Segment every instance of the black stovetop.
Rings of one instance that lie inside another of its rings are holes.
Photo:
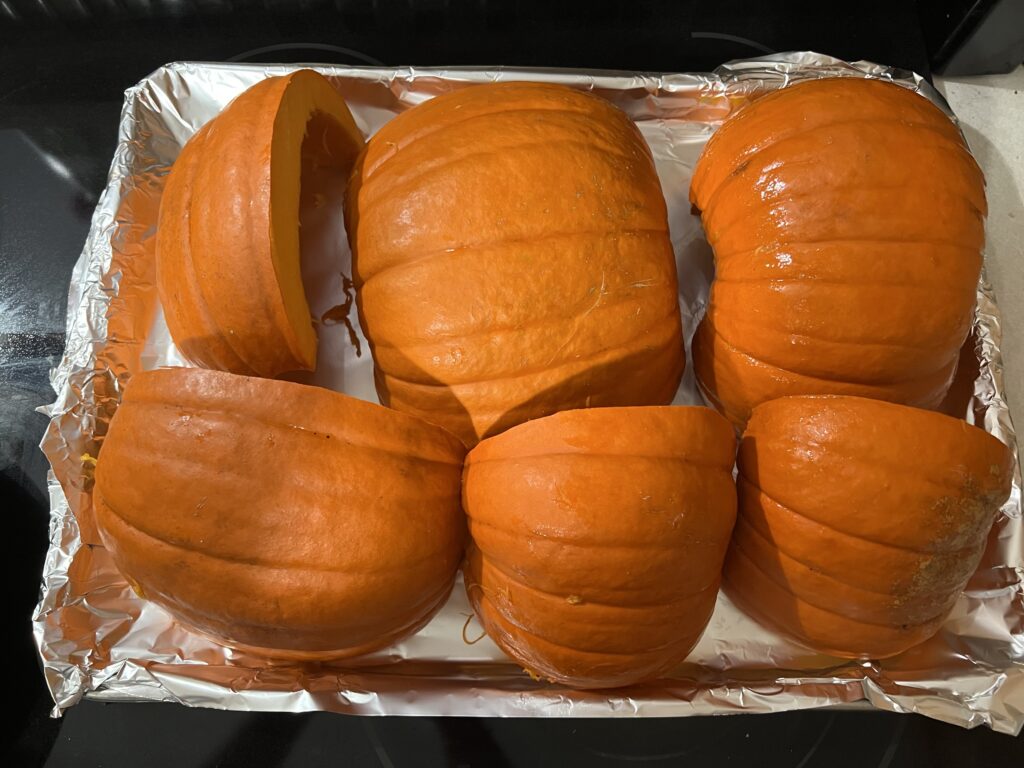
[[[146,0],[3,0],[0,4],[0,506],[12,531],[5,560],[6,626],[13,631],[17,653],[0,661],[9,713],[3,721],[10,765],[95,766],[374,765],[389,766],[750,765],[807,766],[1024,765],[1024,742],[979,729],[970,733],[920,717],[871,712],[810,711],[785,714],[663,720],[523,720],[436,718],[382,718],[223,712],[168,705],[80,703],[58,720],[48,718],[50,703],[30,639],[29,623],[47,540],[46,462],[37,448],[46,420],[31,409],[53,399],[47,375],[63,350],[67,287],[115,146],[122,91],[157,67],[171,60],[307,61],[434,65],[526,65],[661,71],[706,71],[729,59],[782,50],[812,49],[849,59],[871,59],[928,73],[927,55],[913,2],[897,2],[621,2],[604,11],[589,1],[550,2],[540,11],[529,3],[476,0],[321,0],[245,2]]]

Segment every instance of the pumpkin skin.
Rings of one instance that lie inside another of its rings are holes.
[[[714,609],[722,564],[736,515],[736,494],[732,474],[736,438],[728,421],[704,407],[645,407],[572,410],[524,424],[478,444],[467,456],[463,482],[463,505],[468,515],[471,541],[464,570],[467,594],[485,630],[499,647],[534,675],[581,689],[623,686],[658,677],[679,664],[698,641]]]
[[[882,401],[840,396],[787,397],[757,406],[742,438],[738,456],[739,513],[723,581],[728,595],[749,614],[810,648],[839,657],[880,659],[897,654],[935,635],[980,561],[996,512],[1009,495],[1013,464],[1012,452],[998,439],[960,419]]]
[[[741,428],[756,404],[787,395],[830,394],[863,396],[931,409],[939,406],[953,379],[960,349],[970,329],[982,257],[986,205],[983,176],[955,125],[928,100],[894,84],[840,77],[803,83],[763,96],[726,121],[708,143],[696,167],[690,192],[715,255],[716,271],[707,312],[694,338],[694,373],[707,400]]]
[[[469,445],[523,421],[570,408],[670,403],[685,366],[674,257],[669,238],[665,203],[650,152],[636,127],[621,111],[599,98],[563,86],[522,83],[471,86],[436,98],[397,116],[372,137],[357,165],[346,199],[346,224],[352,249],[361,323],[374,353],[377,390],[382,403],[444,425]]]
[[[364,142],[344,101],[323,76],[306,69],[284,76],[268,78],[247,89],[188,141],[170,172],[161,200],[157,238],[157,284],[168,328],[177,347],[192,363],[213,369],[270,377],[292,370],[313,370],[316,365],[317,342],[304,292],[299,263],[300,182],[303,195],[315,195],[310,178],[322,178],[325,167],[347,176]]]
[[[309,659],[357,656],[387,645],[423,626],[448,597],[463,553],[466,528],[459,501],[463,446],[454,436],[421,420],[330,391],[298,384],[195,369],[163,369],[134,375],[112,420],[97,462],[94,502],[99,531],[120,570],[141,595],[160,604],[185,623],[223,643],[274,657]]]

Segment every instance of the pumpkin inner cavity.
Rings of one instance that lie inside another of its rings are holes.
[[[316,340],[307,293],[303,284],[303,264],[308,261],[316,268],[326,260],[333,264],[335,254],[326,252],[339,240],[324,236],[328,228],[320,221],[331,197],[342,193],[359,148],[353,142],[341,120],[306,82],[295,82],[285,95],[275,122],[271,164],[271,248],[276,273],[289,322],[296,335],[297,353],[304,359],[315,362]],[[315,237],[299,237],[304,224],[317,231]],[[322,276],[324,269],[318,268],[316,272]]]

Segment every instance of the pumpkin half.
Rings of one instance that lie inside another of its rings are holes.
[[[743,425],[756,404],[786,395],[839,394],[862,396],[929,408],[939,406],[954,376],[959,351],[971,327],[983,243],[986,206],[983,176],[953,122],[927,99],[896,85],[872,80],[841,78],[801,83],[760,98],[728,119],[710,140],[695,169],[690,193],[715,254],[716,271],[707,311],[694,340],[694,372],[707,399],[737,425]]]
[[[637,128],[621,111],[599,98],[563,86],[522,83],[471,86],[436,98],[397,116],[369,140],[348,189],[346,212],[362,326],[373,349],[378,393],[383,403],[442,424],[470,445],[520,422],[562,410],[594,406],[665,404],[673,399],[684,365],[676,270],[668,232],[665,203],[650,152]]]
[[[883,658],[899,653],[935,635],[978,564],[997,511],[1009,494],[1013,464],[1011,452],[998,439],[960,419],[894,404],[855,397],[787,397],[756,407],[741,441],[738,460],[739,515],[723,578],[728,595],[750,614],[812,648],[841,657]]]
[[[323,389],[298,384],[195,369],[163,369],[134,375],[112,420],[98,459],[94,501],[99,532],[119,568],[138,593],[162,605],[184,622],[222,642],[272,656],[306,658],[355,656],[384,646],[422,627],[448,597],[463,551],[466,527],[459,503],[463,445],[446,431],[410,416]]]
[[[324,77],[310,70],[301,70],[285,76],[268,78],[246,90],[189,140],[171,169],[161,201],[157,237],[157,284],[168,328],[177,347],[190,361],[208,368],[268,377],[292,370],[315,369],[317,342],[301,279],[299,237],[300,183],[326,179],[325,168],[347,176],[364,141],[344,101]],[[306,184],[302,194],[317,194]]]
[[[601,688],[627,685],[660,676],[682,661],[699,639],[711,615],[717,597],[721,568],[736,514],[736,493],[731,473],[736,439],[728,421],[704,407],[648,407],[572,410],[524,424],[478,444],[467,457],[463,481],[463,505],[469,517],[471,540],[464,572],[468,597],[488,635],[531,674],[578,688]]]

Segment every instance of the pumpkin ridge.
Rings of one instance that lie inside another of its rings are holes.
[[[432,122],[427,130],[419,131],[404,142],[386,142],[395,148],[390,154],[386,154],[364,171],[364,177],[367,181],[383,167],[400,154],[402,150],[423,139],[446,131],[461,126],[470,120],[492,117],[496,114],[525,113],[565,113],[583,115],[590,115],[587,109],[570,109],[563,105],[547,108],[537,105],[531,107],[509,108],[497,102],[492,110],[477,113],[446,123]],[[385,140],[395,131],[388,122],[378,134]],[[427,103],[436,102],[440,95]]]
[[[434,346],[440,346],[453,339],[463,339],[508,332],[529,330],[541,326],[554,324],[553,321],[557,320],[565,324],[579,321],[580,317],[567,318],[563,317],[559,318],[551,316],[540,316],[533,320],[516,325],[501,325],[495,324],[489,327],[463,331],[455,331],[442,335],[433,336],[428,340],[417,342],[409,342],[403,341],[400,345],[386,341],[378,342],[379,346],[392,349],[416,349]],[[635,300],[635,296],[631,292],[629,295],[618,297],[613,301],[608,302],[602,301],[599,306],[593,306],[587,312],[618,307]],[[666,316],[658,316],[652,321],[651,325],[664,320]],[[670,312],[673,316],[678,308],[677,304],[672,304]],[[650,285],[664,285],[664,283],[655,283]]]
[[[789,240],[779,239],[780,233],[776,231],[773,238],[773,245],[821,245],[845,243],[868,243],[872,242],[889,244],[898,243],[954,247],[969,251],[975,255],[978,251],[978,247],[967,243],[960,243],[952,240],[931,238],[861,237],[826,238],[818,240],[805,239]],[[707,233],[709,242],[712,246],[721,240],[724,235],[737,225],[749,225],[749,215],[739,215],[721,225],[713,225],[711,221],[702,217],[702,222]],[[779,210],[793,201],[789,199],[777,198],[764,210],[770,215],[778,214]],[[979,225],[983,226],[984,217],[972,203],[971,208],[978,215]],[[724,250],[722,257],[727,258],[731,253]]]
[[[391,638],[389,643],[407,634],[412,627],[421,628],[432,618],[434,609],[452,590],[452,585],[447,585],[437,592],[433,593],[418,604],[410,609],[413,618],[396,628],[385,633],[385,637]],[[274,630],[279,628],[273,624],[248,621],[239,621],[238,625],[259,629]],[[223,621],[223,617],[215,613],[198,608],[190,605],[188,609],[196,614],[210,619]],[[363,644],[370,647],[365,653],[375,649],[379,651],[382,647],[375,641]],[[331,625],[317,625],[317,628],[329,629]],[[331,652],[344,651],[349,649],[331,649]],[[203,631],[193,628],[189,628],[206,636]],[[423,612],[419,612],[420,607],[426,608]],[[216,637],[212,637],[215,642],[219,642]],[[358,654],[345,654],[350,656]]]
[[[171,253],[178,257],[174,260],[181,266],[185,282],[192,288],[193,307],[198,311],[201,326],[216,331],[223,344],[222,349],[232,356],[226,365],[233,368],[236,363],[240,373],[255,374],[254,370],[242,356],[230,335],[224,332],[210,310],[209,304],[195,267],[192,250],[192,237],[191,228],[194,179],[205,148],[205,142],[210,122],[199,129],[179,155],[179,161],[187,152],[184,179],[169,179],[167,186],[174,185],[169,191],[166,186],[163,194],[175,195],[181,199],[181,213],[185,221],[179,232],[181,239],[178,248],[172,248]],[[176,325],[177,311],[169,320],[165,311],[165,322]],[[188,354],[184,346],[191,346],[191,339],[184,338],[181,352]],[[160,253],[158,236],[157,241],[157,263],[159,272]],[[226,364],[218,360],[203,360],[215,365]]]
[[[977,248],[969,245],[941,239],[901,238],[856,238],[849,237],[845,238],[829,238],[818,240],[808,240],[804,239],[792,241],[774,240],[772,245],[785,246],[793,244],[802,245],[821,245],[855,243],[901,244],[899,243],[911,244],[932,245],[962,249],[977,253]],[[723,257],[727,258],[733,254],[728,252]]]
[[[784,242],[774,239],[769,243],[740,250],[727,251],[723,256],[723,260],[729,260],[760,252],[773,257],[778,255],[781,249],[789,250],[793,247],[808,247],[836,245],[857,245],[861,243],[873,243],[883,246],[900,246],[896,256],[903,257],[906,252],[904,245],[920,245],[932,247],[946,247],[957,250],[968,250],[976,256],[976,249],[952,242],[931,242],[914,239],[896,240],[888,238],[834,238],[816,241],[801,240]],[[824,255],[832,255],[831,251],[820,249],[811,253],[811,258]],[[933,284],[933,283],[919,281],[914,287]],[[948,279],[934,281],[936,285],[948,283]],[[852,251],[853,256],[859,256],[858,251]],[[726,280],[737,281],[734,277]],[[723,279],[716,275],[715,280]],[[781,277],[780,279],[797,279]],[[872,257],[864,260],[871,261]],[[801,258],[806,254],[800,254]]]
[[[391,642],[410,633],[411,628],[421,629],[432,617],[436,606],[445,599],[452,589],[453,583],[442,587],[408,609],[413,618],[390,630],[383,634]],[[375,640],[358,645],[358,653],[353,653],[351,648],[333,648],[326,652],[338,654],[338,658],[359,655],[385,647]],[[225,617],[222,613],[190,603],[186,606],[191,614],[219,623],[224,623]],[[279,626],[270,622],[262,622],[232,618],[232,627],[253,628],[261,630],[280,630]],[[219,644],[224,640],[202,629],[190,625],[189,629],[205,637],[209,637]],[[162,591],[147,592],[147,594],[161,595],[171,603],[177,605],[184,605]],[[323,630],[332,628],[330,623],[308,624],[303,629],[311,628]],[[258,650],[265,647],[242,644],[238,647],[254,648]]]
[[[617,237],[624,235],[649,235],[666,234],[668,230],[667,225],[664,229],[643,227],[612,229],[605,231],[600,230],[548,233],[526,237],[509,237],[496,240],[461,244],[453,247],[441,248],[418,254],[411,259],[400,259],[368,275],[356,275],[357,288],[362,288],[371,280],[387,272],[415,265],[423,261],[445,255],[462,255],[461,252],[469,250],[496,250],[524,243],[534,243],[552,240],[580,238],[588,237],[603,238],[613,235]]]
[[[729,556],[735,556],[743,559],[756,570],[760,577],[770,582],[795,600],[806,604],[816,609],[851,622],[872,627],[879,627],[892,630],[910,631],[933,623],[948,612],[948,609],[943,609],[930,619],[912,623],[889,624],[877,622],[871,622],[858,618],[854,618],[848,615],[822,606],[792,592],[787,585],[781,584],[769,574],[764,571],[754,558],[747,554],[739,544],[734,541]],[[728,580],[727,576],[723,577]]]
[[[934,371],[907,379],[880,380],[876,379],[871,382],[859,382],[848,378],[832,377],[826,377],[792,369],[754,357],[751,353],[735,345],[720,332],[712,321],[709,326],[714,334],[733,351],[752,361],[761,368],[770,367],[783,372],[815,380],[838,384],[854,384],[875,389],[915,383],[933,376],[944,369],[940,368]]]
[[[347,448],[365,450],[402,458],[409,458],[426,464],[437,464],[455,467],[461,466],[460,462],[424,456],[417,453],[410,453],[395,449],[391,449],[358,440],[354,440],[344,434],[321,430],[317,430],[250,414],[235,415],[225,410],[212,409],[189,404],[190,413],[208,414],[228,420],[255,422],[265,426],[285,430],[292,430],[311,437],[335,438]],[[135,396],[132,401],[138,405],[175,409],[174,405],[155,398]]]
[[[177,542],[157,536],[125,518],[103,497],[98,497],[101,503],[110,513],[109,520],[114,520],[122,526],[161,546],[186,552],[200,558],[233,564],[242,567],[279,571],[290,571],[312,573],[328,573],[341,575],[368,576],[378,576],[390,570],[390,564],[378,570],[346,569],[320,566],[309,564],[273,563],[213,553],[189,546],[184,542]],[[439,555],[436,551],[415,559],[403,559],[402,567],[411,569],[415,566],[437,560]]]
[[[898,192],[907,186],[903,183],[867,185],[855,183],[829,184],[827,196],[851,192],[863,193]],[[768,198],[762,195],[761,200],[775,205],[785,205],[805,200],[809,198],[820,199],[825,196],[820,190],[811,189],[794,192],[779,193]],[[983,221],[987,209],[979,208],[971,197],[961,190],[943,189],[942,193],[946,199],[959,199]],[[747,223],[749,213],[740,213],[735,218],[714,226],[710,218],[706,223],[708,228],[714,230],[718,237],[738,223]],[[818,163],[812,160],[802,163],[791,160],[786,163],[787,169],[798,169],[802,165],[813,167]],[[749,182],[739,177],[730,177],[723,185],[723,189],[730,183],[749,186]],[[928,240],[913,238],[910,242],[928,244]],[[898,242],[893,238],[885,238],[885,242]],[[775,207],[767,208],[767,213],[774,213]]]
[[[759,526],[755,525],[747,516],[740,512],[737,517],[737,525],[742,524],[748,532],[762,541],[767,546],[771,548],[787,559],[795,563],[801,568],[819,577],[857,591],[886,598],[895,599],[899,597],[890,591],[883,591],[872,589],[845,581],[806,562],[789,551],[777,540],[767,538]],[[928,592],[920,592],[912,596],[916,598],[932,594]],[[748,553],[748,559],[754,559],[754,554]],[[919,553],[928,556],[934,553]],[[889,545],[879,544],[884,547]]]
[[[866,542],[875,547],[903,552],[922,557],[953,557],[961,553],[968,554],[974,551],[975,547],[969,546],[958,549],[929,552],[872,540],[834,528],[813,518],[795,512],[790,508],[780,503],[744,477],[739,478],[757,493],[762,495],[786,514],[802,519],[813,525],[829,529],[833,534],[840,537],[854,539]],[[741,508],[738,514],[738,519],[743,518],[744,524],[754,529],[765,541],[769,540],[759,521],[758,517],[745,514]],[[771,540],[772,546],[781,550],[794,560],[803,561],[782,549],[775,541]],[[858,587],[867,591],[874,591],[863,587]]]
[[[825,611],[792,596],[773,582],[758,576],[753,566],[743,565],[747,558],[739,558],[728,562],[723,579],[723,590],[739,607],[758,622],[796,640],[800,645],[816,652],[843,658],[863,658],[886,659],[895,656],[936,634],[945,621],[937,619],[924,625],[876,626],[863,624],[852,619]],[[771,596],[767,600],[784,601],[788,608],[803,606],[808,612],[820,614],[811,618],[819,624],[823,617],[839,626],[839,631],[846,635],[851,631],[870,636],[871,640],[862,640],[864,651],[850,651],[848,642],[835,639],[837,628],[832,626],[818,627],[816,635],[824,634],[826,638],[814,637],[789,623],[775,621],[770,611],[748,600],[741,583],[752,581]],[[739,581],[732,577],[732,571],[741,568],[755,573],[744,573]]]
[[[761,144],[742,152],[735,154],[734,161],[728,166],[729,172],[724,175],[714,189],[710,192],[706,204],[697,207],[702,210],[713,206],[716,197],[722,188],[728,185],[729,181],[739,177],[734,170],[748,163],[765,151],[798,139],[803,139],[816,132],[840,125],[863,123],[874,125],[881,124],[895,124],[915,130],[926,130],[939,136],[944,141],[936,142],[931,146],[939,148],[946,144],[958,154],[965,155],[979,172],[976,161],[965,147],[935,125],[924,122],[909,122],[894,118],[873,117],[869,118],[854,117],[823,123],[806,130],[795,130],[786,136]]]
[[[752,322],[746,319],[740,313],[730,320],[735,325],[748,328],[753,328],[776,333],[790,338],[805,339],[811,343],[842,346],[856,346],[860,348],[870,348],[902,350],[912,350],[929,349],[928,345],[917,343],[902,343],[894,341],[887,341],[852,339],[828,338],[787,330],[781,327],[762,322]],[[939,366],[923,375],[928,375],[937,373],[947,367],[952,360],[959,357],[960,349],[948,359],[943,360]],[[767,355],[759,359],[779,368]],[[948,345],[942,344],[938,347],[944,348]],[[849,382],[856,380],[848,377]]]
[[[473,389],[478,385],[503,380],[511,380],[539,375],[563,367],[584,362],[589,362],[598,358],[602,355],[618,351],[602,348],[590,355],[569,361],[565,361],[553,366],[538,366],[526,369],[518,369],[513,376],[506,372],[501,372],[486,378],[476,378],[466,381],[447,383],[438,381],[430,376],[431,381],[420,382],[411,380],[392,373],[383,374],[386,381],[396,381],[410,388],[448,390],[458,394],[459,388]],[[490,411],[478,406],[474,407],[474,412],[479,414],[496,413],[506,413],[508,409],[507,404]]]
[[[746,284],[769,283],[802,284],[806,283],[824,286],[841,286],[887,288],[898,288],[902,290],[919,290],[930,295],[940,292],[956,292],[960,290],[959,286],[952,285],[946,280],[932,282],[928,281],[918,281],[913,284],[909,284],[904,281],[885,281],[869,280],[861,281],[821,278],[808,275],[800,276],[787,275],[783,276],[752,278],[731,278],[715,276],[715,283]]]
[[[492,606],[492,611],[498,615],[505,621],[515,626],[518,631],[550,646],[571,651],[575,654],[597,657],[607,656],[620,657],[634,657],[640,655],[644,655],[676,646],[680,646],[691,641],[694,635],[687,635],[679,640],[658,648],[633,652],[611,651],[612,650],[591,651],[555,642],[508,619],[502,611],[498,609],[496,603],[484,594],[479,600],[485,601]],[[513,637],[506,632],[502,639],[512,644]],[[525,655],[533,656],[528,651]]]
[[[544,599],[550,599],[559,605],[567,598],[565,594],[552,592],[527,582],[506,570],[502,566],[502,561],[494,558],[478,545],[475,540],[471,544],[472,550],[465,560],[475,560],[477,564],[469,564],[469,568],[475,584],[483,591],[482,576],[484,569],[490,569],[509,582],[525,590],[536,593]],[[631,602],[628,606],[585,598],[579,593],[581,604],[621,611],[632,611],[647,612],[653,609],[662,609],[683,602],[690,601],[717,587],[718,578],[716,573],[716,578],[700,589],[658,603],[642,604]],[[575,589],[583,585],[574,585]],[[499,587],[494,591],[500,591]]]
[[[553,452],[547,451],[535,454],[519,455],[513,458],[498,456],[467,460],[467,464],[479,465],[493,463],[513,462],[528,459],[538,459],[563,457],[582,458],[617,459],[639,459],[651,461],[664,461],[679,462],[698,470],[725,470],[730,468],[722,464],[676,455],[647,454],[638,452],[622,453],[606,453],[581,450],[580,452],[564,451]]]
[[[580,139],[563,138],[538,141],[528,141],[496,148],[459,154],[427,167],[417,166],[417,172],[396,181],[375,194],[368,192],[374,188],[372,175],[365,179],[359,190],[359,205],[364,206],[373,206],[383,196],[402,193],[403,189],[410,187],[416,188],[423,184],[424,179],[463,163],[474,163],[489,156],[509,154],[520,151],[536,149],[541,147],[566,146],[595,149],[605,156],[614,157],[627,163],[637,162],[640,158],[613,149],[614,144]],[[492,118],[495,114],[506,115],[510,111],[502,111],[487,116]]]
[[[546,536],[534,530],[530,530],[522,538],[547,542],[570,549],[612,549],[665,550],[673,552],[679,549],[681,545],[635,544],[622,544],[607,542],[580,542],[555,536]],[[487,528],[493,530],[506,537],[516,539],[516,532],[474,517],[471,521],[471,527]],[[686,543],[686,547],[715,546],[707,542],[691,541]],[[685,596],[695,595],[707,589],[707,585],[692,592],[687,592]],[[488,559],[496,556],[492,551],[485,552]],[[502,569],[509,579],[514,579],[513,575],[506,570]]]
[[[713,588],[717,589],[717,579],[697,591],[656,603],[640,604],[633,602],[627,605],[598,601],[588,598],[581,600],[586,604],[614,610],[644,612],[653,609],[662,609],[678,603],[689,601],[706,593]],[[565,600],[566,596],[548,591],[527,583],[517,578],[502,567],[501,561],[495,559],[478,547],[481,557],[481,567],[491,567],[505,578],[519,587],[557,601]],[[473,582],[483,589],[479,581]]]
[[[651,603],[637,603],[632,600],[632,606],[642,610],[646,610],[674,605],[692,598],[706,591],[708,587],[704,587],[696,592],[678,597],[668,601],[662,601]],[[488,564],[507,578],[526,587],[527,585],[509,573],[503,561],[479,549],[482,558],[486,560]],[[591,604],[612,608],[623,608],[630,607],[618,603],[600,602],[588,600]],[[529,588],[539,593],[549,595],[554,598],[565,599],[564,595],[553,593],[531,585]],[[621,587],[616,591],[628,594],[632,592],[627,587]],[[644,592],[647,590],[633,590],[633,592]]]
[[[175,466],[202,469],[208,465],[201,461],[186,455],[171,456],[165,455],[149,460],[144,459],[137,455],[130,459],[131,463],[137,467],[149,465],[154,465],[158,468],[162,467],[167,468]],[[416,495],[415,500],[417,505],[430,501],[434,502],[443,500],[451,495],[441,492],[430,494],[422,490]],[[225,483],[232,478],[244,482],[245,474],[233,472],[226,467],[219,467],[218,471],[224,478]],[[373,506],[369,502],[376,499],[368,489],[367,494],[367,507]]]
[[[557,642],[545,633],[525,627],[522,622],[518,620],[501,606],[500,602],[484,595],[483,599],[487,600],[493,611],[518,630],[534,638],[541,640],[554,646],[577,652],[631,656],[657,653],[675,647],[693,635],[686,635],[682,639],[676,638],[651,646],[638,647],[629,651],[617,651],[607,650],[595,651],[575,646],[570,646]],[[597,622],[580,622],[583,626],[600,626]],[[540,592],[548,597],[549,593]]]
[[[622,344],[614,347],[604,347],[584,356],[565,360],[552,365],[553,360],[545,364],[530,367],[518,368],[514,371],[501,372],[485,378],[475,377],[470,380],[446,383],[439,382],[435,379],[427,382],[417,382],[392,373],[384,373],[385,380],[395,380],[409,387],[427,389],[445,389],[456,393],[462,388],[472,389],[479,385],[502,380],[512,380],[545,374],[562,368],[596,361],[603,355],[614,355],[603,362],[612,363],[636,355],[638,350],[626,348]],[[649,345],[641,351],[650,352],[673,345],[676,340],[675,331],[676,307],[668,317],[663,318],[661,323],[655,323],[640,332],[629,341],[634,341],[642,335],[652,335],[658,329],[658,325],[666,325],[670,331],[667,339],[663,343]],[[507,404],[491,411],[479,406],[474,406],[474,412],[479,414],[494,413],[503,414],[509,410]],[[613,357],[616,353],[621,354],[619,358]],[[664,320],[670,320],[671,324],[665,324]]]
[[[805,563],[808,568],[866,592],[889,593],[897,589],[907,596],[935,595],[963,584],[971,576],[970,562],[978,553],[968,549],[934,553],[920,553],[910,552],[884,544],[862,544],[857,538],[834,532],[823,534],[825,539],[847,549],[845,553],[851,557],[864,556],[864,549],[873,549],[888,562],[899,563],[891,572],[904,575],[887,583],[864,569],[851,573],[840,566],[833,566],[833,561],[823,552],[816,550],[808,561],[795,557],[789,551],[783,550],[790,558]],[[742,521],[743,527],[756,531],[762,539],[776,549],[775,540],[781,531],[798,531],[805,544],[822,534],[819,524],[805,517],[789,516],[764,498],[743,506],[746,513],[738,516],[737,525]],[[931,592],[922,589],[923,582],[921,574],[941,573],[941,577],[928,578]],[[768,520],[773,520],[780,525],[778,532]],[[751,512],[751,506],[761,513]]]
[[[438,454],[449,456],[454,452],[460,457],[465,453],[465,446],[450,432],[435,425],[426,426],[422,418],[324,388],[289,381],[240,376],[227,372],[179,367],[169,367],[135,374],[132,385],[126,389],[122,403],[142,403],[220,412],[224,405],[259,419],[252,411],[272,392],[272,397],[301,404],[305,411],[304,420],[310,414],[327,413],[332,416],[345,411],[354,411],[358,417],[357,421],[371,420],[371,426],[353,429],[352,434],[361,435],[385,433],[402,444],[403,456],[407,450],[408,430],[419,434],[419,438],[412,443],[416,445],[436,447]],[[439,462],[461,467],[461,459]],[[242,394],[226,392],[234,388]],[[207,382],[218,382],[212,389]],[[218,405],[217,409],[209,407],[210,402]],[[393,422],[394,430],[384,422]],[[327,400],[326,406],[319,401]]]
[[[212,326],[245,364],[250,371],[254,370],[246,355],[235,345],[241,343],[234,330],[223,325],[213,310],[214,305],[209,296],[210,286],[207,279],[201,276],[193,258],[192,242],[204,239],[195,237],[195,225],[202,226],[202,220],[210,214],[205,210],[198,211],[199,216],[195,216],[196,194],[190,194],[188,219],[189,233],[189,260],[196,277],[200,300],[208,310]],[[267,119],[265,103],[281,88],[277,82],[264,80],[253,88],[245,91],[235,100],[238,104],[261,104],[258,115],[244,115],[245,122],[240,121],[228,132],[250,139],[259,133],[258,124]],[[273,317],[273,293],[267,290],[267,286],[260,285],[257,289],[248,292],[249,299],[259,302],[260,316]],[[238,235],[244,239],[243,247],[248,253],[260,252],[260,234],[245,227]],[[221,126],[215,118],[209,122],[210,128],[200,149],[204,154],[208,153],[215,131],[219,136]],[[258,188],[253,184],[251,179],[247,179],[246,198],[251,201],[259,200]],[[218,256],[211,256],[206,266],[218,266]],[[215,158],[205,164],[218,164],[223,159]],[[268,166],[265,174],[268,181],[271,172]],[[265,88],[258,88],[264,83],[273,83]],[[223,142],[228,143],[227,133]]]
[[[794,510],[766,492],[759,486],[740,472],[737,476],[778,507],[784,510],[791,515],[802,518],[842,536],[858,539],[874,546],[886,547],[925,556],[940,554],[945,555],[963,551],[973,551],[976,547],[970,546],[952,550],[938,550],[934,551],[917,549],[912,547],[880,541],[834,527],[835,526]],[[880,466],[887,466],[885,462],[876,462]]]

